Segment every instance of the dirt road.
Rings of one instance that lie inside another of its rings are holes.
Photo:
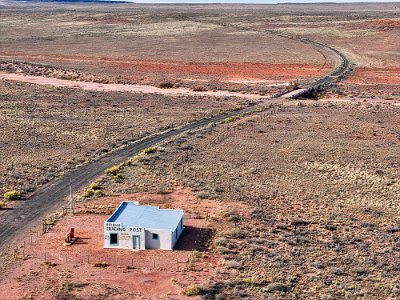
[[[11,209],[3,214],[0,224],[0,250],[11,243],[16,237],[27,229],[34,225],[49,212],[63,205],[63,201],[69,190],[69,184],[71,179],[73,189],[76,190],[87,185],[107,168],[120,163],[140,152],[146,148],[188,130],[198,129],[206,125],[210,122],[220,122],[225,118],[233,115],[237,115],[256,108],[246,108],[246,109],[233,112],[223,115],[197,121],[183,127],[154,135],[141,140],[88,165],[86,165],[54,181],[35,192],[26,202],[17,209]],[[156,93],[174,95],[180,95],[185,94],[189,95],[226,96],[231,96],[252,99],[268,99],[268,97],[236,93],[226,91],[210,92],[212,91],[201,92],[197,92],[187,89],[162,89],[151,86],[135,85],[105,84],[64,80],[60,79],[5,73],[0,73],[0,79],[6,79],[46,85],[104,91],[121,90],[133,92],[150,93]],[[341,63],[328,75],[309,84],[308,86],[314,86],[333,80],[332,76],[339,76],[344,75],[349,66],[349,62],[343,54],[331,47],[318,43],[318,46],[327,48],[332,52],[339,56]],[[285,100],[276,100],[280,102]],[[308,40],[303,42],[311,42]]]
[[[242,110],[228,113],[224,115],[220,115],[210,118],[200,120],[189,124],[182,127],[159,133],[136,142],[99,160],[79,168],[51,182],[37,191],[17,209],[11,209],[7,211],[2,215],[0,225],[0,250],[11,244],[15,238],[33,226],[50,212],[67,204],[63,201],[65,197],[69,192],[70,179],[74,191],[87,185],[94,179],[103,173],[105,169],[123,162],[142,151],[146,148],[157,143],[164,141],[185,131],[197,129],[207,125],[210,122],[219,122],[228,117],[257,109],[258,108],[253,106]],[[281,100],[275,100],[276,103]]]

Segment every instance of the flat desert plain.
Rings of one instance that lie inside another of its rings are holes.
[[[0,225],[4,228],[12,214],[17,215],[38,191],[48,188],[55,182],[152,135],[202,119],[237,112],[237,114],[176,135],[132,157],[116,167],[116,175],[105,174],[91,180],[84,189],[73,190],[75,213],[72,217],[59,211],[42,210],[27,228],[21,228],[9,245],[0,244],[1,299],[399,299],[400,293],[400,62],[398,3],[241,5],[149,5],[118,3],[85,3],[15,2],[2,0],[0,4],[0,193],[16,190],[21,195],[14,200],[2,199],[0,211]],[[135,200],[143,204],[185,209],[185,232],[174,251],[149,250],[137,252],[102,248],[103,223],[122,200]],[[344,56],[349,62],[348,70],[314,92],[311,99],[293,100],[279,96],[290,90],[311,85],[340,66]],[[81,240],[72,246],[64,246],[64,236],[73,226]],[[46,233],[42,233],[42,220],[46,225]],[[241,114],[243,108],[253,110]]]

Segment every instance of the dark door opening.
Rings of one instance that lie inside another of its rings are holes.
[[[118,234],[116,233],[110,233],[110,245],[118,245]]]

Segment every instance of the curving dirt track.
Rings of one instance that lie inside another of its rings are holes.
[[[63,200],[68,193],[70,181],[74,190],[81,188],[100,175],[107,168],[118,164],[139,153],[149,146],[159,143],[188,130],[198,129],[206,125],[210,122],[221,122],[224,118],[250,111],[254,111],[257,109],[253,107],[206,119],[200,120],[179,128],[177,128],[148,137],[117,151],[112,154],[90,164],[84,166],[50,183],[37,191],[17,209],[13,209],[8,211],[2,215],[0,230],[0,249],[4,248],[12,242],[16,237],[24,232],[26,228],[34,225],[47,213],[62,206]],[[307,84],[311,87],[342,78],[349,68],[349,61],[345,56],[337,50],[329,46],[316,42],[308,40],[301,40],[302,42],[311,43],[320,48],[323,48],[329,52],[334,53],[340,58],[341,62],[339,66],[326,76]],[[9,76],[10,80],[12,74],[2,73],[3,78]],[[274,101],[279,102],[283,101],[282,98]],[[285,94],[274,95],[275,98]],[[68,84],[78,84],[72,81]],[[166,90],[162,90],[161,92],[166,92]]]

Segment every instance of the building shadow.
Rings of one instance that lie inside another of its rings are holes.
[[[190,226],[186,226],[178,241],[174,249],[174,250],[179,251],[202,251],[207,250],[212,239],[213,230],[206,228],[202,228]]]

